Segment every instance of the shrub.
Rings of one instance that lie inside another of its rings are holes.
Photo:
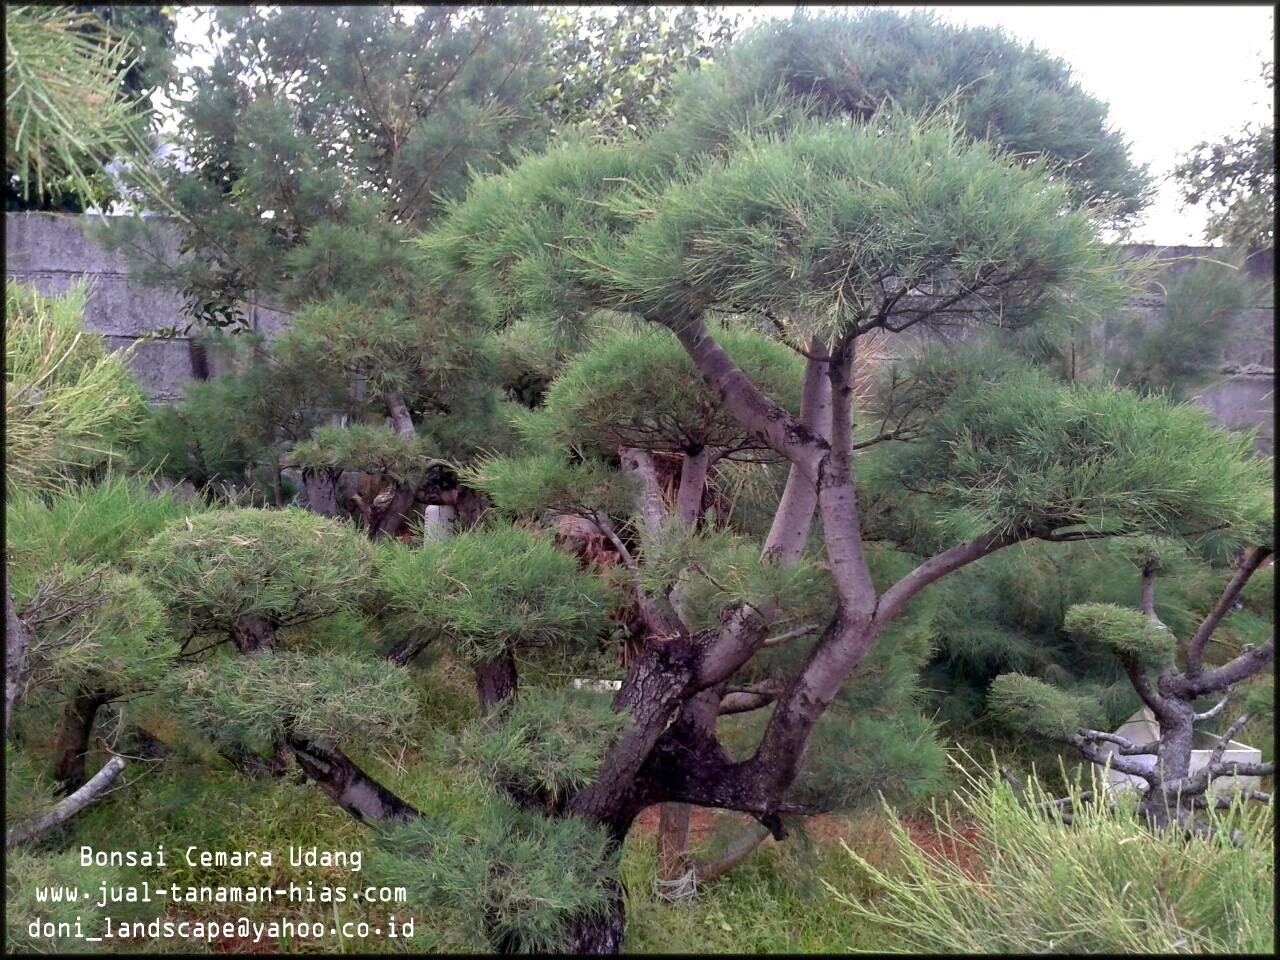
[[[607,910],[619,861],[603,828],[578,817],[551,819],[496,798],[476,811],[456,814],[449,823],[425,816],[384,830],[370,866],[375,875],[408,887],[413,903],[425,906],[443,906],[459,914],[472,932],[475,947],[503,952],[550,952],[563,949],[567,921]]]
[[[178,630],[196,634],[230,630],[245,617],[261,617],[277,627],[306,621],[357,608],[367,593],[373,555],[368,545],[351,526],[294,508],[282,510],[230,509],[212,511],[172,523],[147,543],[138,557],[141,572],[157,594],[166,600]]]
[[[379,586],[386,596],[386,607],[393,630],[405,633],[416,630],[445,637],[468,662],[489,661],[516,647],[544,645],[594,637],[599,631],[606,611],[604,586],[598,579],[577,569],[576,559],[558,550],[550,540],[519,529],[477,529],[419,549],[390,548],[380,556]]]
[[[23,486],[47,486],[59,477],[100,466],[114,459],[120,444],[130,439],[146,412],[145,401],[123,355],[108,351],[102,338],[85,330],[84,317],[87,288],[77,286],[61,297],[44,297],[31,286],[6,281],[5,361],[5,445],[6,489],[11,492]]]

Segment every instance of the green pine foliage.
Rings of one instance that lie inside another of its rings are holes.
[[[699,452],[705,448],[721,455],[764,455],[760,441],[747,433],[707,386],[676,339],[662,331],[604,335],[568,362],[548,388],[541,409],[517,421],[517,427],[532,443],[581,448],[603,456],[616,455],[619,446],[659,452]],[[785,408],[798,413],[803,364],[799,355],[763,335],[740,329],[724,329],[719,339],[728,354],[749,377]]]
[[[989,708],[993,714],[1015,729],[1057,740],[1066,739],[1097,720],[1100,714],[1095,703],[1067,692],[1036,678],[1014,673],[1000,675],[992,682],[988,697]]]
[[[22,487],[46,487],[103,467],[120,458],[122,445],[132,440],[146,410],[145,401],[124,355],[108,351],[102,338],[84,328],[87,287],[73,287],[63,296],[45,297],[33,287],[10,280],[6,282],[5,337],[5,441],[6,489],[9,494]]]
[[[145,480],[113,471],[96,483],[82,482],[43,496],[24,491],[7,498],[5,508],[8,573],[15,598],[21,603],[32,597],[40,578],[57,564],[107,565],[124,570],[131,568],[133,550],[170,523],[203,510],[203,504],[180,500],[169,492],[154,492]]]
[[[950,397],[923,422],[921,442],[884,448],[883,475],[912,476],[912,488],[928,490],[940,497],[934,516],[971,535],[991,527],[1123,536],[1148,533],[1215,542],[1239,542],[1269,535],[1271,493],[1268,464],[1254,456],[1249,439],[1216,429],[1207,410],[1157,397],[1144,398],[1109,385],[1057,384],[1036,370],[1008,368],[995,377],[990,373],[956,377]],[[948,375],[949,359],[926,360],[918,375],[927,379]]]
[[[528,456],[491,457],[462,472],[462,478],[468,485],[487,494],[496,510],[509,517],[528,517],[547,521],[562,513],[578,514],[586,517],[626,515],[634,507],[637,482],[595,459],[583,459],[574,463],[556,452]]]
[[[138,570],[167,605],[176,628],[184,636],[229,631],[244,618],[259,617],[276,626],[285,626],[361,608],[370,588],[373,555],[367,543],[351,526],[294,508],[280,510],[244,509],[214,510],[172,523],[153,537],[138,552]]]
[[[1100,645],[1124,660],[1130,659],[1153,668],[1158,668],[1172,663],[1177,641],[1169,630],[1154,623],[1144,614],[1132,609],[1104,603],[1088,603],[1071,606],[1064,619],[1064,629],[1081,643]]]
[[[484,339],[484,346],[497,377],[497,381],[507,398],[529,408],[541,405],[547,387],[559,372],[564,359],[550,329],[531,320],[517,320],[500,329],[489,332]]]
[[[722,610],[741,602],[758,608],[775,604],[785,620],[800,622],[828,616],[833,607],[834,592],[829,578],[821,572],[816,562],[800,562],[787,566],[760,563],[761,544],[726,529],[691,530],[681,523],[672,523],[645,543],[644,561],[640,567],[640,583],[650,594],[659,595],[672,584],[679,584],[682,617],[692,630],[709,629],[718,624]]]
[[[66,935],[65,930],[76,931],[79,922],[79,931],[85,936],[101,936],[105,931],[107,911],[98,907],[96,900],[81,902],[38,902],[35,891],[70,886],[85,891],[98,890],[101,884],[120,885],[120,869],[111,867],[81,867],[75,852],[44,853],[19,848],[6,853],[5,882],[5,939],[8,949],[15,953],[33,953],[57,951],[78,952],[85,950],[82,937]],[[29,927],[36,920],[45,923],[67,924],[62,933],[51,937],[31,937]]]
[[[435,461],[427,452],[428,444],[423,437],[402,435],[381,426],[354,424],[349,427],[327,426],[318,428],[309,441],[296,444],[291,450],[290,457],[294,465],[306,471],[325,472],[335,475],[345,470],[363,471],[383,475],[400,483],[410,485],[418,483],[426,471]]]
[[[447,747],[448,759],[466,764],[486,787],[504,789],[542,797],[549,809],[556,809],[569,794],[593,782],[598,765],[626,721],[625,715],[613,711],[608,699],[596,693],[559,689],[537,689],[521,697],[497,716],[473,722]]]
[[[796,337],[815,332],[829,334],[870,318],[887,295],[881,278],[894,275],[910,290],[945,283],[960,291],[983,290],[986,302],[971,307],[998,326],[1022,326],[1055,311],[1074,314],[1100,306],[1096,299],[1114,279],[1090,214],[1071,208],[1066,188],[1044,166],[1014,167],[988,142],[966,142],[953,121],[885,118],[870,127],[808,126],[782,137],[765,137],[743,143],[724,161],[709,164],[654,198],[639,190],[616,198],[615,205],[638,222],[616,251],[602,238],[583,257],[583,282],[600,286],[614,305],[669,325],[709,307],[773,315]]]
[[[578,817],[548,818],[496,797],[477,808],[459,807],[450,818],[424,817],[380,830],[380,852],[370,865],[374,876],[409,887],[414,904],[446,907],[468,931],[472,949],[527,953],[562,950],[568,921],[606,911],[618,868],[617,855],[603,829]]]
[[[39,622],[28,654],[29,684],[33,687],[56,686],[64,692],[109,690],[118,695],[133,692],[155,681],[167,669],[180,651],[162,602],[137,575],[77,564],[54,569],[42,580],[32,605]]]
[[[192,95],[184,103],[176,142],[189,162],[164,164],[161,181],[183,226],[182,252],[199,251],[195,258],[166,257],[150,275],[182,278],[192,318],[215,326],[247,324],[245,297],[285,308],[345,291],[347,278],[368,290],[387,278],[377,268],[400,258],[393,238],[432,219],[446,197],[460,190],[473,170],[491,169],[517,152],[544,144],[550,123],[530,102],[552,79],[545,58],[545,21],[537,11],[506,7],[422,9],[413,20],[393,8],[341,7],[306,9],[244,7],[217,12],[211,61],[187,72]],[[138,220],[111,227],[122,242],[149,228]]]
[[[7,829],[46,813],[57,801],[55,786],[43,773],[36,759],[27,751],[10,740],[5,743],[5,824]]]
[[[207,350],[225,359],[226,371],[212,380],[189,383],[181,400],[155,407],[143,425],[131,458],[136,469],[153,470],[176,481],[188,481],[207,494],[242,488],[255,479],[264,484],[257,498],[281,506],[272,487],[283,460],[283,446],[306,439],[331,411],[342,408],[346,392],[307,365],[283,363],[261,336],[245,333],[232,337],[211,332],[201,337]]]
[[[468,662],[484,662],[524,647],[581,643],[596,637],[607,610],[607,593],[601,580],[578,569],[575,558],[557,549],[549,538],[516,528],[477,528],[420,548],[389,547],[380,555],[376,575],[390,626],[402,634],[417,630],[441,637]]]
[[[403,743],[415,719],[419,701],[408,673],[385,661],[334,653],[311,655],[294,651],[278,651],[247,657],[222,657],[169,673],[159,691],[194,727],[216,741],[272,745],[290,734],[328,746],[354,739],[366,748]]]
[[[5,10],[6,160],[6,194],[16,193],[25,204],[68,197],[85,204],[109,199],[114,191],[105,165],[121,156],[147,156],[147,111],[141,103],[125,95],[124,85],[136,60],[132,36],[109,28],[94,14],[68,6],[12,5]]]

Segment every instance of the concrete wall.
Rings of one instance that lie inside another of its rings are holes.
[[[200,352],[189,337],[138,341],[149,331],[186,324],[179,295],[145,288],[129,280],[127,263],[86,236],[83,228],[99,217],[36,213],[6,214],[6,275],[34,283],[43,293],[63,293],[71,283],[88,280],[93,284],[86,315],[89,328],[104,335],[114,348],[138,343],[133,366],[144,388],[156,402],[164,402],[180,396],[200,365]],[[1225,427],[1259,427],[1259,447],[1270,453],[1274,434],[1274,304],[1269,302],[1241,312],[1223,340],[1222,377],[1198,396]],[[1220,252],[1210,247],[1133,245],[1126,249],[1135,257],[1151,253],[1175,261],[1170,268],[1174,273],[1193,267],[1196,257],[1213,257]],[[286,326],[286,317],[253,306],[249,311],[251,325],[271,338]],[[1155,323],[1163,303],[1162,289],[1153,283],[1130,308],[1147,313]],[[1248,272],[1260,278],[1271,278],[1274,267],[1274,250],[1256,253],[1245,266]],[[225,367],[225,361],[213,352],[208,357],[209,372],[216,377]],[[1105,328],[1097,333],[1105,341]]]
[[[86,234],[85,228],[104,218],[93,215],[69,215],[45,213],[6,213],[5,218],[5,276],[34,284],[44,294],[60,294],[79,282],[91,284],[86,310],[86,327],[104,336],[112,349],[135,346],[132,365],[143,389],[157,403],[181,397],[186,385],[198,376],[203,352],[211,377],[226,371],[226,362],[216,351],[201,351],[191,337],[184,335],[163,339],[148,339],[146,334],[169,327],[183,328],[188,321],[182,312],[182,298],[176,293],[146,287],[129,279],[129,267],[124,258],[105,249]],[[270,336],[283,328],[283,317],[264,310],[252,310],[250,316],[253,327]]]

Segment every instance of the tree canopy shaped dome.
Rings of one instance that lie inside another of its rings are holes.
[[[895,332],[920,323],[953,323],[965,317],[1013,328],[1054,315],[1096,308],[1116,282],[1092,214],[1073,208],[1067,189],[1042,165],[1015,167],[989,143],[965,141],[955,123],[942,117],[924,121],[886,117],[862,126],[812,125],[786,136],[744,140],[732,154],[672,183],[656,198],[640,187],[621,192],[610,201],[632,218],[636,226],[619,239],[601,237],[580,255],[579,277],[610,305],[674,327],[708,309],[763,313],[795,336],[844,334],[881,327]]]
[[[517,528],[481,528],[412,550],[393,544],[379,558],[378,584],[386,599],[386,612],[395,628],[406,631],[417,630],[445,638],[461,656],[473,663],[491,661],[522,646],[538,646],[592,638],[600,631],[606,611],[606,589],[599,579],[578,569],[576,559],[558,549],[550,539]]]
[[[1131,221],[1153,197],[1154,184],[1146,169],[1134,163],[1122,134],[1107,124],[1107,105],[1081,89],[1066,62],[1011,37],[1000,29],[956,26],[940,21],[931,12],[866,9],[853,12],[819,13],[798,10],[791,19],[763,21],[742,36],[713,65],[684,77],[673,106],[674,120],[655,136],[670,149],[715,148],[726,116],[753,117],[757,123],[770,115],[759,106],[777,101],[778,92],[803,105],[803,112],[831,120],[866,122],[881,108],[923,115],[942,109],[954,111],[965,137],[990,141],[1022,163],[1045,157],[1068,188],[1075,205],[1096,208],[1115,224]]]
[[[516,426],[530,439],[560,446],[580,446],[609,457],[621,446],[657,452],[700,452],[705,449],[723,457],[768,449],[740,425],[698,373],[679,343],[666,334],[617,332],[599,339],[567,364],[547,390],[542,408],[522,418]],[[734,361],[787,410],[797,412],[804,364],[794,352],[762,335],[744,330],[724,330],[720,340]]]
[[[276,629],[359,608],[368,594],[372,570],[371,546],[350,525],[292,507],[281,510],[251,509],[217,510],[175,521],[151,539],[140,551],[138,567],[142,576],[165,599],[178,630],[194,634],[231,631],[248,619],[261,619]]]

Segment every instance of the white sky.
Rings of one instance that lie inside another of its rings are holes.
[[[1176,185],[1163,179],[1181,154],[1202,140],[1212,141],[1238,131],[1247,122],[1263,123],[1272,113],[1271,96],[1260,76],[1261,63],[1271,55],[1274,12],[1270,5],[1160,6],[919,6],[953,22],[977,26],[1000,26],[1014,36],[1066,60],[1084,89],[1110,105],[1109,120],[1131,143],[1133,156],[1160,179],[1160,192],[1130,239],[1167,245],[1201,243],[1206,212],[1198,208],[1180,209]],[[179,11],[179,39],[203,42],[207,21],[197,24],[197,11],[187,7]],[[794,6],[737,7],[746,23],[761,18],[789,17]]]

